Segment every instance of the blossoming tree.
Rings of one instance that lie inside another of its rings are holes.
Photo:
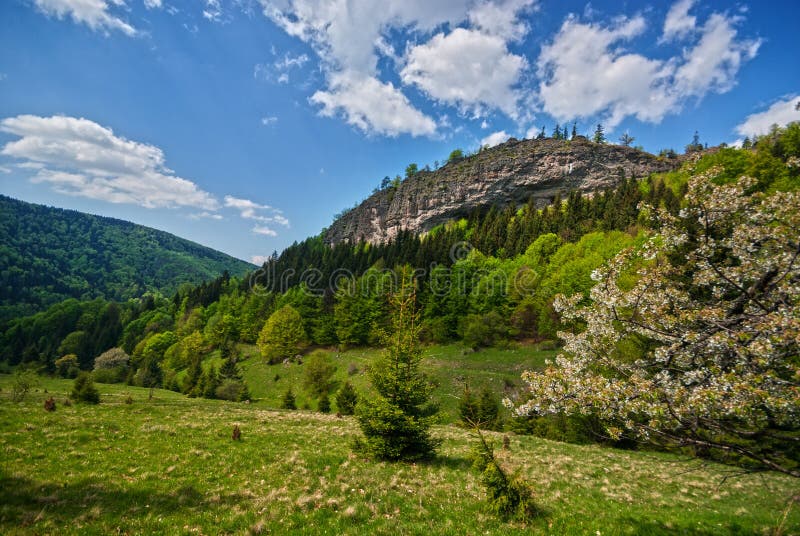
[[[564,352],[544,371],[523,373],[529,399],[514,409],[519,416],[564,412],[597,415],[613,438],[625,435],[670,446],[688,446],[734,456],[757,468],[774,470],[800,477],[800,193],[780,192],[769,195],[753,191],[756,181],[743,176],[736,184],[716,185],[715,168],[690,180],[685,207],[678,216],[650,208],[658,230],[644,246],[623,251],[592,277],[597,281],[587,302],[582,295],[557,299],[556,307],[574,330],[558,334],[565,340]]]

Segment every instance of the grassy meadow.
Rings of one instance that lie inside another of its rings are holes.
[[[244,534],[248,533],[351,534],[666,534],[800,534],[800,504],[787,510],[787,499],[798,492],[797,480],[770,473],[738,475],[733,468],[661,454],[565,444],[529,437],[512,436],[509,451],[497,449],[501,460],[531,480],[542,515],[527,523],[505,523],[486,513],[484,489],[470,467],[471,433],[452,425],[438,425],[433,432],[444,441],[437,460],[426,464],[378,464],[353,454],[349,444],[359,431],[354,419],[303,411],[289,412],[266,409],[261,405],[186,398],[178,394],[156,389],[153,401],[144,388],[99,384],[101,405],[63,405],[72,381],[42,378],[37,389],[18,404],[10,401],[10,375],[0,375],[0,534]],[[58,406],[54,413],[44,412],[43,401],[53,394]],[[231,440],[233,424],[241,426],[242,441]],[[502,434],[488,434],[498,442]]]

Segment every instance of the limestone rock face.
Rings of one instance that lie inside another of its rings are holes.
[[[643,178],[653,173],[675,170],[680,162],[676,159],[664,159],[633,148],[593,143],[582,136],[570,141],[550,139],[518,141],[514,139],[470,157],[449,163],[434,172],[423,171],[404,181],[397,188],[391,187],[377,192],[332,223],[325,235],[327,243],[367,241],[373,243],[381,243],[393,239],[401,229],[422,233],[450,219],[466,216],[476,208],[526,203],[532,196],[541,207],[551,203],[557,193],[565,194],[572,190],[592,192],[615,186],[625,177]]]

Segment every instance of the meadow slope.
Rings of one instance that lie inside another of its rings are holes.
[[[0,532],[7,534],[215,534],[219,533],[386,534],[772,534],[781,523],[783,535],[800,533],[800,510],[791,508],[785,518],[787,499],[799,489],[795,479],[764,473],[735,476],[733,468],[654,453],[622,451],[595,446],[579,446],[514,435],[509,451],[500,451],[503,462],[523,473],[533,484],[543,515],[528,524],[503,523],[485,512],[483,488],[470,467],[469,453],[474,440],[469,432],[452,425],[435,427],[434,433],[443,440],[440,456],[430,464],[391,464],[371,462],[353,454],[349,445],[359,430],[354,420],[316,413],[265,410],[253,405],[194,399],[159,390],[151,401],[144,389],[99,384],[103,402],[98,406],[62,404],[72,382],[46,378],[21,404],[10,401],[10,376],[0,376],[0,445],[3,461],[0,471]],[[55,413],[45,413],[41,404],[52,394],[59,404]],[[233,424],[240,425],[244,439],[237,443],[230,438]]]

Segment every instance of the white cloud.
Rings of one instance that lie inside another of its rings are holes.
[[[365,76],[352,73],[337,73],[331,76],[328,90],[315,92],[310,99],[313,103],[321,106],[320,115],[331,117],[341,114],[348,123],[367,133],[377,133],[389,136],[396,136],[403,133],[407,133],[413,136],[424,135],[432,135],[436,130],[435,121],[412,106],[405,95],[391,83],[384,83],[371,76]]]
[[[496,132],[492,133],[480,140],[480,147],[493,147],[502,143],[506,142],[511,136],[503,130]]]
[[[298,69],[303,67],[309,60],[308,54],[302,54],[294,56],[287,52],[283,57],[270,63],[259,63],[254,66],[254,78],[258,79],[263,78],[264,80],[281,83],[289,83],[289,72],[293,69]]]
[[[261,266],[265,263],[271,258],[270,256],[262,255],[253,255],[251,258],[251,263],[257,265],[257,266]]]
[[[482,71],[491,71],[478,78],[473,72],[457,78],[458,67],[436,67],[421,60],[408,67],[405,83],[413,83],[438,100],[463,106],[487,105],[509,111],[515,108],[509,86],[517,81],[519,66],[524,60],[507,52],[504,39],[518,39],[527,32],[527,27],[516,20],[518,12],[533,7],[533,0],[499,0],[494,2],[467,0],[386,0],[377,7],[371,0],[260,0],[265,14],[288,33],[310,45],[319,57],[327,85],[315,93],[311,101],[321,106],[320,114],[324,116],[341,116],[350,124],[366,132],[394,136],[406,133],[413,135],[433,135],[436,131],[435,122],[414,106],[397,86],[379,79],[377,67],[379,56],[401,62],[386,38],[390,33],[425,38],[444,24],[453,29],[459,23],[469,20],[476,28],[474,33],[483,37],[483,43],[493,47],[484,57],[491,61],[501,60],[500,66],[488,62],[479,66]],[[463,89],[463,97],[454,91],[445,92],[443,85],[448,77],[471,83],[479,79],[481,85],[475,90]],[[485,80],[495,74],[501,78],[493,83]],[[498,57],[498,44],[506,57]],[[511,32],[502,39],[499,34]],[[369,90],[377,92],[377,96],[370,95]],[[503,98],[510,96],[510,103]]]
[[[262,125],[266,126],[273,125],[278,122],[278,117],[274,116],[266,116],[261,118],[261,121]]]
[[[18,166],[35,171],[32,181],[50,183],[58,192],[118,203],[137,204],[148,208],[185,206],[214,211],[220,204],[210,193],[204,191],[191,181],[178,177],[166,166],[163,152],[157,147],[116,136],[112,130],[86,119],[63,116],[42,117],[30,115],[22,115],[0,120],[0,130],[21,138],[5,143],[0,154],[24,161]]]
[[[265,223],[275,223],[287,227],[291,226],[289,220],[282,215],[280,210],[274,208],[268,205],[259,204],[247,199],[238,198],[228,195],[224,196],[224,207],[233,208],[239,211],[240,215],[243,219],[249,219]],[[258,213],[262,211],[267,211],[269,215]]]
[[[670,8],[664,22],[661,40],[663,42],[684,37],[693,32],[696,26],[696,17],[689,15],[689,11],[693,5],[695,0],[678,0]]]
[[[438,33],[427,43],[413,47],[407,54],[407,63],[400,73],[404,84],[414,84],[434,99],[459,106],[463,111],[471,111],[479,116],[485,108],[496,108],[515,118],[517,95],[513,88],[526,64],[525,59],[508,51],[505,41],[500,37],[485,34],[479,31],[457,28],[448,34]]]
[[[160,9],[162,6],[162,0],[144,0],[144,4],[147,9]]]
[[[737,41],[737,32],[734,25],[738,19],[732,19],[714,12],[703,27],[701,39],[698,44],[684,54],[685,62],[679,66],[675,75],[677,89],[680,94],[701,97],[709,91],[722,93],[732,88],[741,63],[754,58],[761,44],[761,40],[745,40]]]
[[[752,137],[769,133],[772,126],[776,124],[782,126],[794,121],[800,121],[800,110],[796,109],[800,102],[800,95],[795,95],[778,101],[771,105],[767,110],[747,116],[743,122],[735,127],[735,131],[742,136],[747,136]]]
[[[523,21],[519,21],[519,12],[532,9],[537,5],[537,0],[504,0],[506,1],[492,2],[486,1],[478,3],[469,13],[468,17],[473,26],[484,33],[519,42],[529,31],[528,25]]]
[[[108,30],[118,30],[129,36],[134,36],[137,32],[135,28],[109,12],[109,3],[104,0],[33,0],[36,7],[44,14],[62,19],[68,16],[76,23],[81,23],[85,24],[95,31],[102,30],[108,34]],[[112,4],[119,6],[124,3],[115,0],[111,0]]]
[[[274,237],[278,236],[277,232],[270,228],[265,226],[256,226],[251,229],[253,233],[262,235],[267,236]]]
[[[540,81],[538,99],[543,110],[560,120],[604,114],[607,128],[612,129],[627,116],[633,116],[641,121],[659,123],[667,113],[679,110],[690,98],[702,99],[708,92],[723,93],[732,87],[741,64],[755,56],[761,41],[738,40],[735,25],[740,19],[713,13],[703,26],[696,44],[686,49],[682,55],[665,60],[650,59],[640,54],[627,52],[622,45],[643,33],[646,25],[643,17],[619,18],[607,26],[579,22],[575,16],[568,17],[553,40],[543,46],[537,64]]]

